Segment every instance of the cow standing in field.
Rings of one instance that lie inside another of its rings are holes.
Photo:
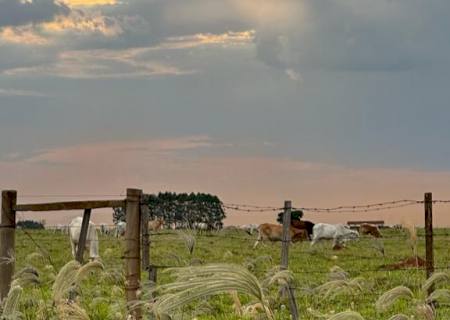
[[[359,233],[362,235],[371,235],[376,238],[382,238],[382,236],[380,232],[378,227],[375,225],[370,224],[366,223],[364,223],[360,225],[359,229]]]
[[[291,226],[298,229],[302,229],[306,230],[308,235],[308,239],[311,240],[312,238],[314,223],[310,221],[303,220],[299,220],[293,219],[295,220],[291,220]]]
[[[352,230],[346,226],[342,224],[333,225],[331,224],[319,223],[314,225],[313,230],[313,236],[311,246],[320,240],[325,239],[329,239],[333,240],[333,247],[337,248],[341,247],[343,243],[349,240],[356,239],[359,237],[358,231]]]
[[[89,255],[90,259],[95,259],[99,258],[99,249],[98,236],[96,230],[95,224],[92,222],[90,220],[86,237],[85,249],[89,249]],[[81,232],[81,228],[83,217],[75,217],[69,225],[69,234],[73,257],[75,258],[78,250],[78,245],[80,237]]]
[[[283,234],[283,226],[275,224],[264,223],[259,226],[258,229],[259,234],[257,240],[252,248],[256,248],[259,242],[264,240],[277,241],[281,241]],[[291,241],[295,242],[297,241],[304,240],[308,239],[308,235],[306,230],[302,229],[297,229],[290,226],[289,230],[290,234]]]
[[[126,222],[122,221],[120,221],[116,224],[115,233],[115,237],[118,238],[125,235],[126,227]]]
[[[148,230],[151,231],[156,231],[162,229],[164,224],[164,219],[162,218],[158,218],[154,220],[148,222]]]

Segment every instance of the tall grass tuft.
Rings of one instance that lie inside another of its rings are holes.
[[[364,319],[358,312],[350,311],[345,311],[336,314],[328,318],[327,320],[364,320]]]
[[[391,306],[398,300],[402,298],[412,299],[414,296],[413,292],[408,288],[403,286],[398,286],[386,292],[381,296],[378,299],[375,304],[376,309],[379,311],[385,311]]]
[[[347,293],[353,295],[357,293],[363,291],[363,284],[365,281],[365,279],[361,277],[357,277],[353,279],[341,279],[329,281],[315,288],[314,290],[325,299],[328,298],[333,298],[338,295]]]
[[[23,291],[22,287],[16,285],[11,287],[7,296],[3,304],[2,312],[0,314],[0,319],[19,319],[20,317],[20,312],[18,311],[18,307],[21,296]]]
[[[200,298],[227,293],[234,291],[252,297],[262,310],[268,319],[274,319],[267,297],[269,286],[276,284],[284,284],[292,279],[292,274],[288,271],[283,271],[271,273],[266,279],[260,281],[248,270],[242,266],[231,264],[213,264],[204,266],[195,266],[180,268],[172,268],[165,271],[169,273],[175,278],[174,282],[158,286],[155,291],[161,294],[150,306],[151,311],[159,320],[165,315],[173,313],[178,309],[195,301]]]
[[[90,273],[94,271],[103,270],[104,268],[102,263],[98,261],[92,261],[82,266],[78,262],[73,260],[64,265],[56,277],[55,281],[52,287],[53,297],[53,301],[57,303],[65,299],[67,294],[72,290],[76,288],[85,277]]]
[[[412,251],[413,257],[417,257],[418,256],[417,245],[417,231],[415,225],[409,222],[405,224],[405,227],[408,232],[409,238],[409,243]]]
[[[86,311],[76,303],[66,302],[65,303],[61,303],[57,305],[57,314],[59,315],[60,319],[81,320],[90,320],[90,319]]]
[[[182,231],[179,233],[180,237],[184,240],[185,245],[190,255],[192,255],[194,251],[196,243],[196,239],[193,231],[191,230],[189,231]]]
[[[448,282],[450,281],[450,277],[447,273],[443,272],[434,272],[431,277],[426,280],[422,286],[422,290],[425,292],[435,285],[439,284],[440,283]]]

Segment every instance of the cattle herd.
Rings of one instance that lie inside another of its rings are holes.
[[[354,230],[347,225],[339,224],[313,223],[309,221],[299,220],[292,220],[289,229],[290,238],[292,242],[303,241],[310,241],[310,245],[312,246],[319,241],[325,239],[332,240],[333,249],[339,249],[343,247],[347,241],[358,239],[360,235],[369,235],[380,239],[381,234],[377,226],[367,223],[360,224],[358,230]],[[97,226],[90,220],[86,240],[86,250],[89,254],[90,259],[95,259],[99,258],[98,232],[103,235],[113,236],[119,238],[125,236],[126,226],[126,222],[121,221],[112,226],[103,223]],[[251,235],[258,233],[256,241],[253,247],[256,248],[260,242],[267,241],[281,241],[283,234],[283,226],[279,224],[264,223],[259,225],[255,224],[247,224],[239,226],[230,226],[223,228],[226,230],[242,230]],[[53,230],[58,230],[69,234],[70,243],[74,258],[78,249],[78,242],[80,237],[82,221],[82,217],[75,217],[68,226],[57,225]],[[165,227],[165,221],[161,218],[157,218],[148,222],[148,231],[156,231]],[[207,223],[195,223],[192,228],[199,230],[199,231],[208,229]]]

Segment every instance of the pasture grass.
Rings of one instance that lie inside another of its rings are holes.
[[[358,241],[348,243],[346,248],[340,251],[332,251],[330,241],[324,241],[311,248],[308,242],[294,243],[289,250],[289,267],[295,276],[295,292],[302,319],[317,319],[314,315],[320,314],[329,315],[348,310],[358,311],[365,319],[388,319],[392,315],[398,313],[412,314],[413,302],[402,299],[386,312],[377,313],[374,305],[378,297],[390,289],[402,285],[411,289],[416,299],[424,299],[425,295],[421,290],[421,286],[425,280],[425,271],[415,269],[392,271],[380,270],[381,266],[397,262],[414,255],[408,240],[408,234],[404,231],[384,229],[383,236],[384,257],[380,250],[380,244],[370,237],[363,237]],[[151,262],[158,266],[183,266],[222,262],[244,265],[260,279],[272,268],[280,263],[280,242],[260,244],[257,248],[252,249],[257,234],[249,235],[244,232],[235,230],[210,233],[206,232],[196,234],[192,255],[187,248],[186,239],[177,231],[163,230],[151,236]],[[72,258],[68,236],[64,234],[47,231],[28,231],[43,250],[39,249],[23,231],[18,230],[16,240],[16,271],[31,264],[39,270],[41,285],[32,285],[25,288],[20,304],[20,310],[26,319],[36,319],[45,314],[41,319],[57,319],[51,311],[51,287],[56,273]],[[100,236],[100,255],[106,270],[100,274],[96,273],[84,281],[78,294],[77,301],[87,312],[91,319],[122,319],[126,309],[124,289],[123,264],[123,244],[121,240],[108,236]],[[204,299],[193,305],[185,306],[179,316],[184,319],[251,319],[251,317],[240,317],[235,314],[233,300],[229,293]],[[339,294],[326,297],[319,295],[314,289],[330,280],[329,273],[332,266],[338,266],[348,273],[348,279],[362,277],[362,288],[344,291]],[[443,235],[435,237],[435,267],[448,271],[450,260],[450,238],[448,229],[436,229],[434,233]],[[272,292],[273,299],[272,304],[276,319],[289,319],[286,300],[278,298],[277,292]],[[450,306],[441,305],[437,309],[437,320],[450,320]],[[425,257],[425,240],[423,230],[419,230],[417,251],[420,257]],[[158,283],[166,283],[172,280],[162,267],[158,272]],[[242,305],[250,302],[248,297],[239,295]],[[34,254],[35,252],[48,253],[50,260]],[[141,281],[146,282],[147,273],[143,272]]]

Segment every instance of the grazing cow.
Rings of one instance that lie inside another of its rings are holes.
[[[359,237],[358,231],[352,230],[346,226],[342,224],[332,225],[333,224],[317,223],[313,228],[313,238],[311,244],[311,246],[317,242],[322,239],[333,239],[333,247],[341,246],[344,242],[349,240],[356,239]]]
[[[299,220],[293,219],[295,220],[291,220],[291,226],[298,229],[304,229],[307,231],[308,235],[308,239],[311,240],[312,238],[314,223],[310,221],[303,220]]]
[[[203,222],[195,222],[197,223],[193,223],[193,229],[198,230],[203,230],[201,231],[208,230],[208,224]]]
[[[149,221],[148,222],[148,230],[151,231],[156,231],[162,229],[164,224],[164,218],[156,218],[155,220]]]
[[[366,235],[371,235],[376,238],[381,238],[382,236],[377,226],[375,225],[370,224],[366,223],[364,223],[360,225],[359,229],[359,233],[362,235],[368,234]]]
[[[88,231],[87,231],[85,247],[89,250],[89,255],[90,259],[95,259],[99,258],[99,251],[98,236],[96,230],[95,224],[93,222],[89,221]],[[78,244],[80,236],[83,217],[75,217],[69,225],[69,234],[73,257],[75,258],[78,248]]]
[[[256,248],[259,242],[264,240],[277,241],[281,241],[283,234],[283,226],[275,224],[263,223],[258,228],[258,232],[259,232],[257,240],[252,248]],[[290,237],[293,242],[299,241],[303,239],[308,239],[307,231],[303,229],[297,229],[290,226]]]
[[[115,233],[115,237],[118,238],[125,235],[126,227],[126,222],[122,221],[120,221],[116,224]]]
[[[239,225],[239,229],[246,231],[249,235],[251,235],[258,229],[258,225],[256,224],[245,224],[240,226]]]

